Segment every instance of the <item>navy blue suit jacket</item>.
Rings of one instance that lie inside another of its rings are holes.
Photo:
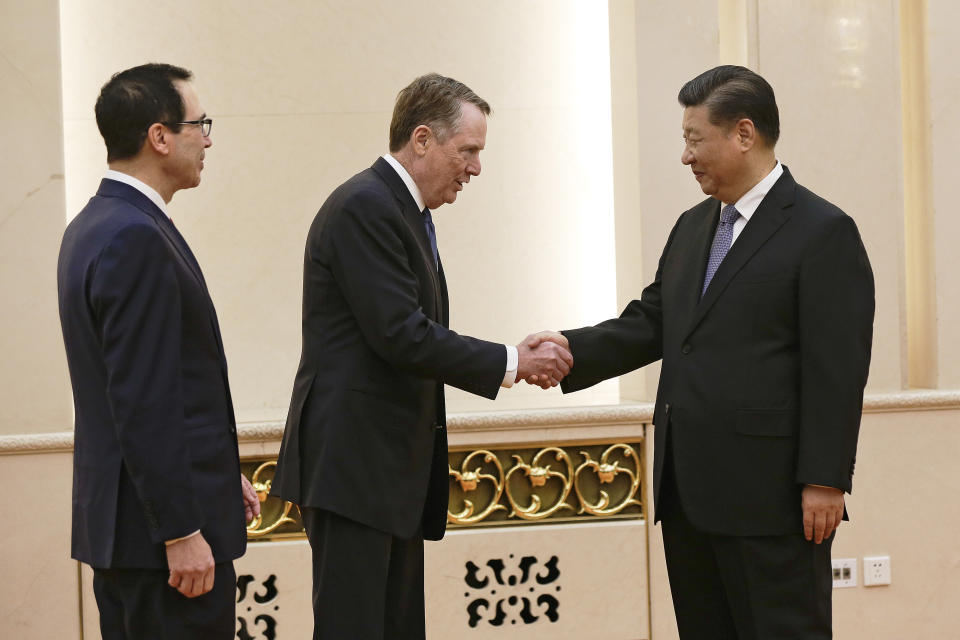
[[[159,208],[141,192],[125,184],[105,178],[92,199],[65,230],[58,265],[59,308],[75,404],[75,435],[73,492],[72,557],[98,568],[166,568],[164,541],[201,530],[218,563],[242,556],[246,541],[235,422],[222,343],[214,308],[198,265],[186,242]]]

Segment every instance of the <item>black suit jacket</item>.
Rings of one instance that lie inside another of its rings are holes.
[[[562,388],[569,393],[663,358],[654,416],[655,430],[654,491],[659,496],[667,434],[671,435],[678,493],[688,519],[703,530],[726,535],[774,535],[801,531],[800,490],[804,484],[821,484],[850,492],[862,404],[871,351],[874,287],[871,269],[854,221],[836,207],[796,183],[787,168],[756,210],[718,269],[705,294],[700,298],[708,254],[719,218],[719,202],[711,197],[680,216],[669,237],[653,283],[615,319],[591,327],[566,332],[576,364]]]
[[[72,541],[72,557],[98,568],[166,568],[164,541],[201,529],[217,562],[231,560],[243,554],[246,540],[235,423],[217,317],[197,262],[182,237],[159,208],[137,189],[106,178],[93,198],[65,230],[58,265],[59,309],[75,403],[75,429]]]
[[[336,189],[321,207],[309,230],[305,250],[303,304],[303,347],[272,490],[274,494],[303,506],[321,508],[405,539],[415,533],[421,522],[426,539],[441,539],[445,530],[448,487],[447,448],[443,383],[492,399],[496,396],[505,373],[506,357],[504,346],[460,335],[448,329],[448,303],[442,265],[437,269],[429,247],[422,214],[399,175],[383,158]]]

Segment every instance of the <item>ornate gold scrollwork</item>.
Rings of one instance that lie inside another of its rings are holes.
[[[247,538],[258,538],[271,533],[284,524],[296,522],[295,518],[288,516],[295,505],[285,501],[281,513],[273,522],[263,526],[264,512],[261,508],[261,514],[255,517],[247,526]],[[250,480],[262,506],[267,501],[272,483],[272,479],[261,480],[260,476],[268,469],[276,467],[276,461],[272,460],[263,463],[257,467],[251,476]]]
[[[574,484],[581,507],[578,513],[588,513],[599,516],[616,514],[630,505],[641,505],[640,501],[634,498],[641,486],[641,463],[635,450],[627,444],[614,444],[604,451],[599,462],[592,459],[589,453],[583,451],[579,452],[585,459],[583,463],[578,466],[574,474]],[[588,468],[593,469],[600,481],[600,485],[612,483],[617,475],[623,473],[628,475],[631,480],[630,490],[620,502],[611,506],[609,494],[602,489],[599,490],[600,498],[597,503],[591,503],[583,495],[581,490],[580,477],[581,472]],[[621,461],[609,462],[610,455],[618,450],[622,451],[622,455],[627,459],[633,461],[634,469],[619,466]]]
[[[524,520],[537,520],[547,518],[561,509],[567,509],[574,510],[574,507],[566,502],[572,488],[574,474],[572,461],[564,450],[556,447],[548,447],[541,450],[533,457],[532,464],[527,464],[518,454],[511,457],[517,462],[507,473],[505,481],[507,497],[512,507],[511,516],[515,515]],[[510,485],[510,477],[518,471],[522,471],[528,479],[533,490],[530,497],[530,504],[525,507],[518,504]],[[536,488],[545,486],[549,478],[559,478],[563,483],[563,489],[562,493],[552,506],[542,510],[542,499],[536,492]],[[567,474],[551,469],[549,465],[541,465],[541,459],[548,453],[553,453],[557,461],[565,462]]]
[[[487,480],[493,483],[495,490],[495,494],[486,507],[478,513],[474,513],[476,509],[474,502],[464,497],[464,508],[457,513],[448,512],[448,521],[457,524],[470,524],[478,522],[484,519],[490,514],[498,510],[506,510],[506,506],[499,504],[504,488],[504,477],[502,465],[494,454],[485,450],[479,450],[473,452],[464,459],[458,472],[448,465],[449,474],[458,482],[465,493],[475,491],[482,480]],[[496,467],[497,473],[496,477],[488,473],[481,473],[482,465],[476,466],[472,471],[468,469],[472,460],[480,455],[484,456],[483,463],[491,463]]]

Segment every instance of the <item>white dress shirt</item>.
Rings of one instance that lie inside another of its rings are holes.
[[[163,199],[157,191],[142,181],[132,176],[109,168],[105,173],[104,178],[120,182],[128,185],[138,190],[146,196],[169,218],[169,215],[166,208],[166,204]]]
[[[764,198],[783,173],[783,168],[778,159],[775,167],[759,182],[747,192],[735,203],[735,207],[740,215],[734,223],[731,247]],[[722,207],[727,205],[729,203],[722,203]]]
[[[401,178],[404,183],[407,187],[417,206],[421,212],[426,208],[422,196],[418,187],[413,179],[406,170],[391,154],[387,153],[382,156]],[[506,350],[507,356],[506,371],[501,386],[508,388],[514,384],[517,371],[519,358],[517,348],[512,345],[504,345]]]

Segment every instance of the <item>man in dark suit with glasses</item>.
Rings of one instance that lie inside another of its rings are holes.
[[[95,196],[67,227],[62,242],[58,267],[59,308],[75,403],[72,557],[92,566],[103,639],[228,639],[235,636],[235,577],[232,561],[245,552],[245,523],[260,512],[257,495],[240,473],[235,421],[218,321],[201,270],[187,243],[168,218],[167,205],[176,191],[199,185],[212,123],[202,110],[188,70],[164,64],[147,64],[115,74],[102,88],[94,112],[107,148],[108,170]]]

